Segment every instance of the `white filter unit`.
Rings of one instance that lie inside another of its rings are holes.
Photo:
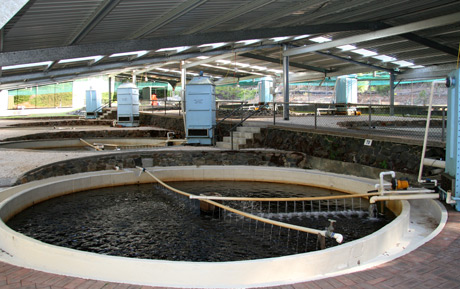
[[[89,119],[93,119],[97,118],[98,114],[102,112],[102,101],[100,93],[99,96],[96,91],[97,90],[87,90],[86,93],[86,118]]]
[[[259,103],[261,104],[265,104],[268,102],[273,102],[273,95],[271,91],[273,87],[273,79],[270,77],[262,77],[258,85],[259,91]]]
[[[335,95],[335,100],[337,111],[337,113],[346,113],[348,108],[347,105],[350,103],[358,103],[357,94],[357,78],[342,77],[338,77],[336,82]]]
[[[118,104],[117,113],[117,123],[122,126],[128,127],[139,126],[139,90],[134,84],[130,83],[126,83],[119,86],[117,90],[117,100]]]
[[[215,89],[215,85],[209,77],[199,76],[201,77],[195,77],[187,84],[186,89],[185,103],[186,109],[186,133],[187,143],[191,144],[212,145],[213,133],[213,128],[216,123],[216,112]]]

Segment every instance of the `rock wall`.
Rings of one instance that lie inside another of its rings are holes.
[[[267,147],[275,149],[300,152],[310,156],[318,157],[323,159],[332,160],[367,166],[384,170],[392,170],[406,174],[418,174],[419,169],[422,146],[420,145],[381,139],[377,138],[372,140],[372,144],[368,146],[364,144],[365,138],[327,134],[307,131],[272,128],[268,128],[264,130],[258,145],[261,147]],[[442,158],[446,155],[444,148],[431,146],[427,148],[426,158]],[[372,138],[372,136],[366,136],[366,138]]]
[[[285,151],[292,151],[301,153],[326,160],[344,162],[374,168],[381,170],[393,170],[401,173],[413,175],[418,174],[422,148],[422,144],[410,143],[405,140],[400,140],[374,136],[370,135],[356,136],[339,134],[332,132],[320,132],[309,130],[268,127],[261,131],[263,132],[254,141],[254,147],[261,148],[268,148]],[[184,129],[182,117],[180,117],[180,121],[172,121],[170,116],[166,117],[162,116],[153,116],[155,126],[171,129],[176,125],[175,129]],[[445,159],[445,147],[429,145],[425,156],[428,158]],[[233,124],[224,122],[216,131],[217,139],[222,139],[223,136],[227,136],[227,130]],[[364,144],[365,139],[372,139],[372,145],[366,147]],[[153,115],[144,115],[145,120]]]
[[[28,172],[19,178],[15,185],[26,183],[32,181],[58,176],[102,170],[113,169],[117,166],[120,168],[133,168],[137,166],[147,167],[158,166],[191,166],[214,165],[239,165],[262,166],[308,168],[306,155],[301,153],[291,152],[283,152],[271,150],[243,151],[232,151],[210,150],[206,151],[190,150],[158,150],[154,151],[145,151],[118,153],[87,157],[58,162],[43,166]]]

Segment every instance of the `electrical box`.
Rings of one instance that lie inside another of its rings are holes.
[[[99,96],[96,91],[97,90],[86,90],[86,118],[89,119],[94,119],[98,117],[98,114],[102,112],[102,101],[100,93]]]
[[[212,80],[209,77],[201,76],[199,77],[195,77],[187,84],[185,98],[186,120],[186,136],[188,145],[189,144],[213,145],[213,129],[216,124],[216,111],[215,86]]]
[[[134,84],[130,83],[126,83],[119,86],[117,90],[117,100],[118,104],[117,113],[117,124],[127,127],[132,127],[139,126],[139,89]]]

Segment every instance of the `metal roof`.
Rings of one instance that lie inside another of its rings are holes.
[[[290,81],[305,81],[346,74],[380,70],[396,73],[398,79],[441,77],[456,68],[460,38],[460,0],[385,0],[213,0],[30,0],[0,29],[0,90],[57,82],[103,74],[117,75],[124,74],[180,82],[181,63],[188,65],[187,72],[192,76],[201,71],[219,81],[215,84],[267,75],[279,76],[282,70],[282,56],[290,53]],[[14,0],[2,0],[4,4],[0,8],[7,9]],[[282,45],[287,45],[289,52],[283,52]],[[310,51],[296,54],[305,48]]]

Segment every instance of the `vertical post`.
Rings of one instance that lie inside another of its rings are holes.
[[[181,84],[182,88],[181,93],[181,104],[182,110],[185,114],[185,100],[186,82],[186,68],[183,67],[185,63],[185,61],[181,61]]]
[[[233,130],[230,131],[231,137],[231,150],[233,150]]]
[[[136,84],[136,75],[133,70],[132,78],[132,82],[135,86]]]
[[[372,110],[372,106],[373,105],[369,104],[369,129],[371,129],[372,125],[371,118]]]
[[[273,102],[273,125],[276,125],[276,104],[277,103]]]
[[[394,72],[391,72],[390,75],[390,116],[394,116],[394,107],[395,97],[394,88],[395,76]]]
[[[283,89],[284,99],[283,114],[284,120],[289,120],[289,56],[283,56]],[[283,45],[283,51],[287,51],[287,45]]]
[[[444,107],[442,109],[442,128],[441,141],[443,142],[445,139],[445,123],[446,109],[448,108]]]
[[[184,67],[185,63],[185,62],[183,59],[180,64],[181,72],[181,97],[181,106],[183,114],[184,129],[184,133],[187,138],[188,134],[186,123],[186,116],[187,118],[186,111],[185,97],[186,95],[186,68]]]
[[[109,86],[108,95],[108,102],[109,100],[108,106],[111,107],[112,95],[112,78],[109,74],[108,82]]]
[[[317,128],[317,122],[318,110],[317,103],[315,103],[314,106],[314,126],[316,130]]]

